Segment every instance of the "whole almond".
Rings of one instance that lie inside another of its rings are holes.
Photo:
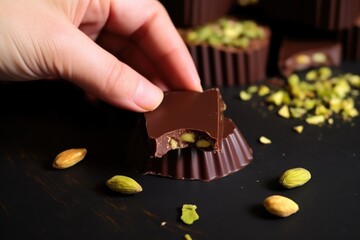
[[[69,149],[62,152],[57,155],[53,163],[53,167],[57,169],[65,169],[73,166],[82,160],[83,160],[87,152],[88,151],[84,148],[77,148],[73,149]]]
[[[298,204],[289,198],[279,195],[273,195],[266,198],[263,203],[264,206],[267,211],[272,214],[281,217],[287,217],[295,213],[299,210],[299,208]]]

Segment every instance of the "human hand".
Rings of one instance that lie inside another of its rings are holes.
[[[49,79],[59,78],[68,80],[79,86],[89,93],[105,101],[118,107],[141,112],[154,109],[159,105],[163,97],[163,90],[173,89],[202,91],[200,81],[191,57],[166,12],[159,2],[154,0],[17,0],[0,0],[0,80],[22,80]]]

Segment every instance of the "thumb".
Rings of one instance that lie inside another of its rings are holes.
[[[59,39],[61,47],[57,52],[57,56],[54,64],[61,77],[69,80],[95,96],[115,106],[126,109],[139,112],[149,111],[155,109],[161,102],[163,98],[163,92],[137,72],[105,50],[98,45],[78,29],[73,29],[72,33],[65,36],[63,40]]]

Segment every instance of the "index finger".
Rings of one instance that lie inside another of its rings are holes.
[[[137,45],[141,48],[145,55],[154,62],[159,73],[163,77],[164,83],[173,89],[182,90],[187,90],[202,91],[199,77],[195,65],[184,42],[177,31],[165,9],[157,0],[135,0],[131,1],[125,0],[114,0],[111,4],[109,18],[106,27],[109,31],[125,36],[131,37]]]

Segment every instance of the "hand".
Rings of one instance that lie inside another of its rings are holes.
[[[152,110],[158,106],[162,100],[163,94],[162,90],[172,89],[202,91],[198,75],[190,55],[162,5],[155,0],[17,0],[0,0],[0,80],[27,80],[60,78],[69,80],[95,96],[109,103],[119,107],[139,112]]]

